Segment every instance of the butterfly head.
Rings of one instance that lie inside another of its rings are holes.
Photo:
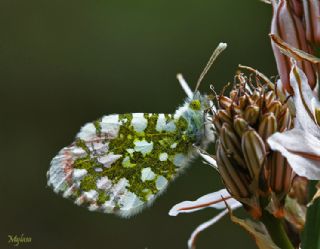
[[[197,91],[193,94],[192,98],[188,98],[190,99],[186,101],[188,102],[189,100],[189,108],[194,111],[197,112],[205,112],[211,108],[212,106],[212,102],[208,96],[207,95],[203,95],[198,91]]]

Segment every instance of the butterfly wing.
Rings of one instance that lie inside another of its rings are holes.
[[[123,217],[128,217],[137,213],[152,202],[167,186],[170,180],[174,179],[178,174],[188,163],[194,151],[193,146],[193,139],[187,135],[188,122],[182,117],[177,118],[169,114],[156,114],[134,113],[135,114],[108,115],[94,122],[85,124],[76,137],[75,142],[64,148],[52,159],[50,168],[47,174],[48,178],[48,185],[52,187],[55,192],[62,193],[63,197],[71,199],[78,205],[86,206],[92,211],[99,211],[117,214]]]

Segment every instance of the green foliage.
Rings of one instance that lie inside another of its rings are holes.
[[[308,209],[307,211],[306,222],[302,237],[302,244],[301,248],[304,249],[320,249],[320,200],[318,199],[314,201],[314,202]],[[311,200],[316,191],[316,187],[317,181],[310,181],[309,186],[309,199]]]

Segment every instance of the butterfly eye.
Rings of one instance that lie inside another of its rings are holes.
[[[193,100],[189,103],[191,104],[189,105],[192,110],[200,110],[201,108],[201,104],[199,100]]]

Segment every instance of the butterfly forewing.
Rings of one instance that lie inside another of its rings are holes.
[[[166,188],[168,184],[187,164],[193,151],[194,138],[187,133],[188,123],[184,117],[167,114],[155,114],[136,113],[132,114],[109,115],[82,127],[75,140],[71,145],[64,148],[53,158],[48,174],[48,184],[57,192],[62,193],[65,198],[73,199],[76,204],[86,206],[91,210],[117,214],[126,217],[133,215],[149,204]]]

